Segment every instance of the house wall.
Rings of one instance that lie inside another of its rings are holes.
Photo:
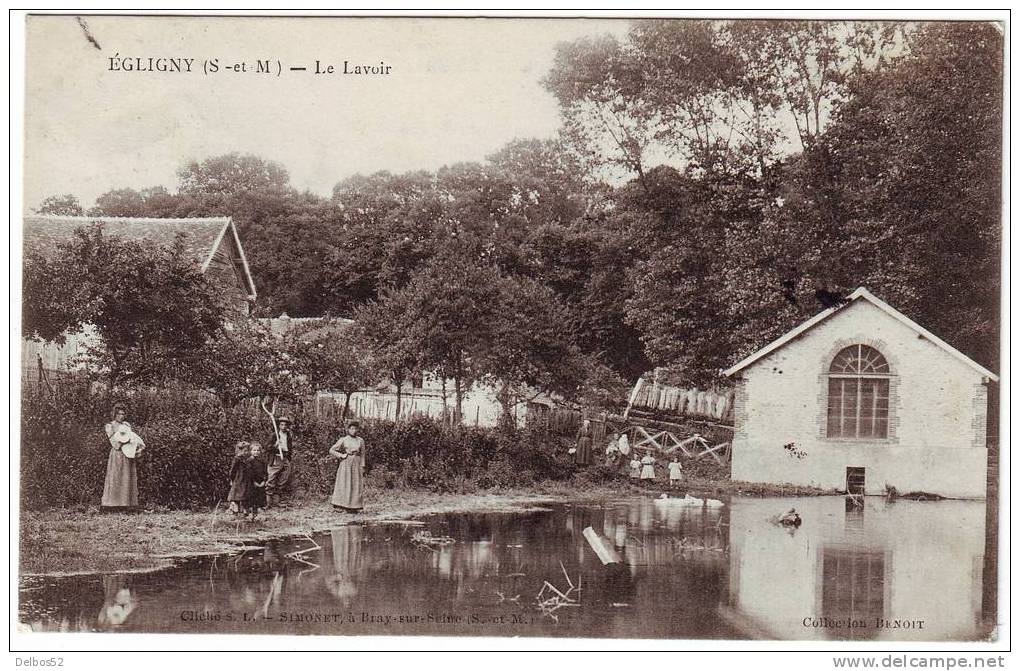
[[[43,370],[43,375],[52,380],[54,376],[59,376],[72,370],[76,365],[75,360],[79,355],[84,353],[88,345],[96,342],[97,335],[93,327],[87,325],[82,331],[65,333],[65,341],[62,345],[55,342],[22,339],[22,371],[21,378],[23,383],[40,382],[40,363]]]
[[[236,319],[243,319],[249,315],[250,307],[246,282],[238,265],[241,257],[231,231],[227,230],[221,242],[213,256],[206,271],[206,276],[222,290],[222,296],[226,300],[228,309]]]
[[[739,373],[734,403],[735,432],[732,451],[732,477],[736,480],[781,484],[785,483],[843,489],[847,467],[865,467],[867,494],[881,494],[888,484],[902,492],[925,491],[952,497],[981,498],[985,496],[987,452],[985,444],[987,390],[979,373],[869,302],[860,299]],[[889,437],[885,439],[838,439],[826,437],[827,371],[838,350],[858,342],[877,348],[888,360],[893,377],[890,381]],[[798,458],[783,447],[791,443],[804,457]]]
[[[448,382],[445,400],[440,382],[426,377],[423,386],[414,390],[404,389],[401,399],[401,416],[406,417],[415,413],[437,418],[443,416],[444,406],[451,413],[455,406],[452,382]],[[496,397],[494,387],[481,383],[476,383],[466,392],[462,401],[462,424],[470,426],[494,427],[499,424],[502,408]],[[350,411],[355,416],[396,420],[396,393],[392,390],[363,390],[350,395]],[[523,426],[527,419],[527,403],[521,403],[513,408],[518,426]],[[342,394],[330,392],[319,392],[317,399],[331,399],[338,404],[344,403]]]

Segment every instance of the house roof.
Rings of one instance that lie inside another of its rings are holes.
[[[914,331],[920,336],[924,338],[984,376],[994,381],[998,381],[998,376],[982,366],[875,296],[864,287],[859,287],[847,297],[846,302],[828,309],[816,315],[723,372],[725,376],[731,376],[791,342],[819,324],[856,301],[863,300],[873,305]]]
[[[202,272],[206,271],[216,251],[229,231],[240,254],[249,297],[254,299],[256,295],[255,287],[239,236],[230,217],[186,218],[158,218],[69,216],[57,215],[26,215],[24,219],[23,238],[24,253],[35,252],[45,255],[55,252],[58,244],[70,240],[76,229],[94,224],[101,224],[105,232],[129,240],[146,240],[162,245],[171,245],[179,233],[182,237],[186,253],[200,265]]]

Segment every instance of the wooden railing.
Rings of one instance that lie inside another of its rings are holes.
[[[630,438],[632,449],[639,450],[651,449],[665,456],[671,456],[678,451],[687,457],[696,458],[708,456],[721,464],[729,463],[731,443],[729,441],[712,446],[699,433],[683,439],[671,431],[659,429],[649,429],[644,426],[638,425],[628,427],[627,432]]]

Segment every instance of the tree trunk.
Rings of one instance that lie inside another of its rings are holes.
[[[442,421],[446,422],[449,418],[449,412],[447,400],[448,396],[447,391],[447,384],[445,376],[440,375],[441,379],[441,390],[443,402],[443,410]]]
[[[402,401],[402,388],[403,376],[395,373],[393,375],[396,386],[396,403],[394,420],[399,422],[400,420]]]
[[[517,423],[515,414],[513,410],[516,404],[514,398],[504,384],[496,395],[496,397],[501,406],[502,410],[500,421],[504,428],[514,432],[517,428]]]
[[[347,416],[349,412],[350,392],[344,392],[344,406],[342,411],[341,422],[346,421]]]
[[[462,420],[462,407],[463,397],[462,383],[459,375],[454,378],[455,392],[455,401],[454,426],[458,428],[460,427]]]

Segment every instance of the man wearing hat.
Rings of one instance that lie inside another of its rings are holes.
[[[295,446],[293,435],[290,429],[291,421],[289,417],[283,416],[277,420],[276,432],[270,436],[267,442],[268,448],[268,477],[266,485],[267,503],[269,507],[279,505],[281,497],[289,491],[292,457]]]

